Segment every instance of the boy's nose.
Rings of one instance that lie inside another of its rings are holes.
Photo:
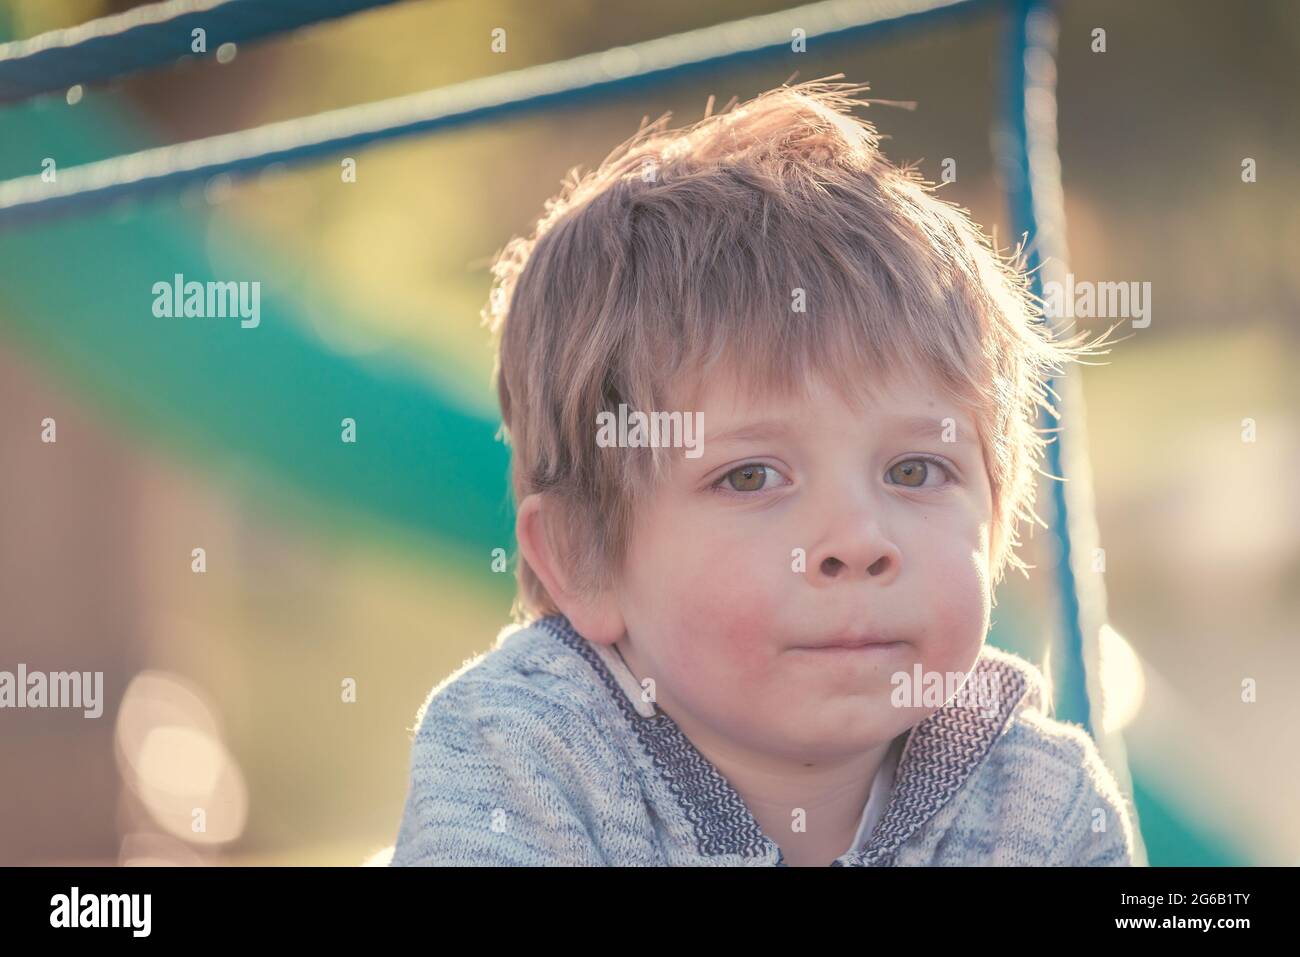
[[[896,577],[900,569],[901,554],[897,546],[885,536],[875,520],[845,526],[808,556],[807,575],[814,585],[825,586],[837,581],[870,580],[885,585]]]

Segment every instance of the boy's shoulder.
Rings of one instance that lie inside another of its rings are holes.
[[[464,661],[461,666],[433,687],[417,712],[415,730],[417,736],[426,723],[430,710],[441,715],[454,711],[471,720],[500,712],[537,714],[552,717],[589,715],[601,700],[593,691],[589,667],[539,622],[526,624],[510,624],[501,629],[489,648]]]
[[[410,785],[392,864],[602,864],[601,840],[627,803],[634,773],[615,742],[601,732],[600,699],[589,666],[545,630],[535,625],[504,627],[488,650],[474,656],[433,688],[416,714],[410,765]]]
[[[1135,852],[1134,813],[1091,735],[1081,726],[1051,717],[1051,688],[1039,667],[1009,651],[987,647],[981,656],[981,666],[1018,676],[1025,683],[1005,726],[967,786],[968,798],[960,803],[951,823],[966,842],[983,843],[990,859],[998,863],[1000,855],[1024,854],[1024,859],[1004,862],[1079,866],[1132,865]]]

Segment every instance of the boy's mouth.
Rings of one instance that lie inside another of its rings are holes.
[[[869,633],[855,633],[843,634],[822,642],[801,646],[796,646],[793,650],[833,652],[855,651],[862,652],[878,651],[901,647],[904,643],[882,633],[873,632]]]

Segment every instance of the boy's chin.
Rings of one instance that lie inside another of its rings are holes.
[[[807,764],[836,763],[862,756],[872,751],[886,746],[915,723],[894,713],[890,722],[866,720],[859,727],[831,726],[806,726],[769,739],[769,744],[775,744],[779,740],[779,749],[786,757]]]

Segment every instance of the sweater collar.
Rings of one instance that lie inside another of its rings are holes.
[[[953,699],[908,731],[886,810],[867,844],[843,860],[852,865],[889,865],[900,847],[956,794],[989,752],[1022,704],[1042,708],[1046,692],[1040,671],[1020,657],[985,644],[969,679],[997,690],[992,701],[974,706]],[[672,719],[652,702],[642,699],[641,688],[616,651],[583,638],[563,614],[540,619],[536,624],[581,656],[594,669],[672,793],[691,829],[696,851],[702,855],[738,855],[744,858],[772,857],[775,848],[741,798],[722,774],[698,751]]]

